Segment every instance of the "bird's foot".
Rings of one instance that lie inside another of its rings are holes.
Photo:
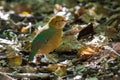
[[[41,59],[42,62],[55,63],[59,62],[53,57],[51,56],[53,55],[48,54],[43,56],[45,57]]]

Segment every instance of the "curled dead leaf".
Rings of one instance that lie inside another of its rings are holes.
[[[79,56],[80,54],[85,55],[92,55],[96,54],[96,49],[89,46],[83,46],[79,48],[78,51]]]
[[[27,31],[30,30],[31,26],[31,23],[29,23],[28,26],[25,26],[21,27],[20,32],[25,33],[29,32]]]
[[[29,27],[22,27],[20,31],[20,32],[25,33],[28,31]]]

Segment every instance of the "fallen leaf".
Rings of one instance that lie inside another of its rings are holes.
[[[111,28],[107,28],[105,32],[108,37],[111,38],[116,38],[117,30],[113,27],[109,27]]]
[[[112,45],[114,50],[119,53],[120,53],[120,42],[116,42],[118,43],[113,43]]]
[[[32,12],[30,5],[29,5],[26,3],[20,3],[16,5],[13,7],[13,9],[14,11],[19,14],[20,13],[25,12],[23,11],[30,13]]]
[[[11,58],[8,58],[8,65],[12,67],[16,66],[20,66],[22,63],[22,57],[18,55]]]
[[[32,17],[32,13],[26,12],[28,11],[24,11],[18,14],[20,15],[18,16],[23,17]]]
[[[30,22],[28,26],[25,26],[21,27],[20,32],[25,33],[29,32],[30,27],[31,29],[31,24]]]
[[[85,55],[92,55],[96,53],[96,49],[94,48],[89,47],[91,46],[83,46],[79,48],[78,51],[79,56],[80,54]]]
[[[95,34],[93,27],[93,24],[90,24],[88,25],[83,29],[80,31],[77,39],[78,40],[82,39],[81,38],[81,37],[91,34],[93,34],[91,35]]]
[[[60,68],[59,66],[55,72],[58,76],[63,76],[67,74],[66,69],[66,67],[60,66]]]
[[[63,76],[67,74],[66,69],[67,69],[67,65],[60,63],[56,64],[49,64],[48,66],[48,70],[49,70],[56,73],[58,76]]]
[[[50,64],[49,63],[48,68],[50,71],[55,72],[58,66],[55,64]]]

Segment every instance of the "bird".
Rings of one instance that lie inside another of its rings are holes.
[[[29,61],[33,61],[34,60],[34,56],[37,54],[45,54],[47,56],[50,52],[54,51],[57,47],[59,47],[60,44],[62,40],[63,32],[63,28],[66,24],[68,22],[65,18],[64,16],[60,16],[56,15],[57,16],[53,16],[45,26],[42,27],[49,27],[45,29],[46,30],[41,31],[36,35],[31,44],[31,52],[29,56]]]

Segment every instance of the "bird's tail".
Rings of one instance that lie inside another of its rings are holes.
[[[36,51],[32,50],[30,54],[28,59],[30,60],[28,61],[33,61],[34,57],[36,53]]]

